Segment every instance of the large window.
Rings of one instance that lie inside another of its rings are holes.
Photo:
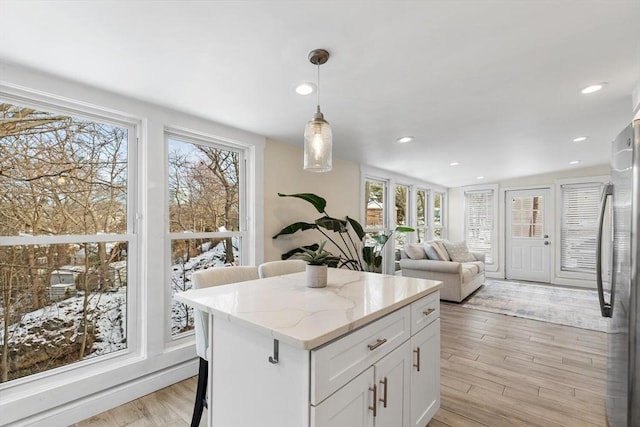
[[[485,254],[485,263],[488,265],[494,264],[495,256],[495,200],[496,202],[495,190],[491,189],[484,190],[465,191],[465,239],[468,246],[471,251]]]
[[[385,210],[386,196],[386,183],[382,181],[367,179],[365,182],[365,228],[369,230],[382,230],[386,228],[386,214]]]
[[[395,185],[395,226],[410,226],[410,221],[409,215],[410,209],[410,187],[406,185]],[[398,255],[399,252],[407,241],[407,233],[394,233],[395,239],[395,248]]]
[[[18,101],[0,100],[0,383],[32,375],[72,363],[113,353],[127,348],[128,337],[127,318],[136,314],[128,305],[131,268],[136,251],[132,225],[133,197],[129,169],[132,147],[132,126],[103,119],[86,119],[74,113],[53,111],[49,108],[23,105]]]
[[[416,226],[416,230],[418,243],[425,242],[427,238],[428,220],[428,194],[427,190],[423,189],[418,189],[416,193],[416,215],[417,219]]]
[[[446,239],[445,216],[444,208],[445,202],[445,193],[436,192],[434,193],[433,216],[433,239]]]
[[[601,195],[602,191],[602,182],[586,182],[560,185],[561,217],[560,231],[561,235],[560,254],[560,270],[569,272],[596,273],[596,244]]]
[[[191,288],[191,274],[196,271],[212,267],[236,265],[241,265],[243,229],[242,220],[243,164],[243,156],[240,150],[212,141],[191,138],[178,134],[169,134],[167,139],[168,149],[169,227],[171,259],[170,287],[172,295]],[[187,331],[193,328],[192,308],[173,300],[172,307],[171,329],[173,335]]]

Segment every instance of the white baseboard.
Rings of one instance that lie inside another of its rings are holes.
[[[192,360],[175,365],[100,392],[90,395],[86,397],[24,419],[11,424],[12,427],[39,427],[68,426],[110,409],[116,407],[193,376],[198,373],[198,362],[196,358]]]

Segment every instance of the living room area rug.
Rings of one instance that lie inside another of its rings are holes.
[[[552,285],[492,280],[487,280],[477,291],[464,301],[461,305],[468,308],[553,323],[580,328],[606,332],[608,320],[601,316],[597,291],[593,290],[561,287]]]

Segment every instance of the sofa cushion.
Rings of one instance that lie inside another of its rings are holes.
[[[425,252],[428,259],[433,260],[443,260],[438,254],[433,244],[428,242],[424,244],[424,252]]]
[[[470,281],[476,276],[477,272],[477,267],[474,265],[470,265],[472,264],[464,263],[466,264],[461,264],[462,282],[462,283],[466,283]]]
[[[476,261],[475,257],[470,253],[468,247],[464,241],[460,242],[455,242],[444,241],[443,243],[452,261],[461,262],[469,262]]]
[[[484,262],[480,261],[472,261],[474,262],[469,262],[464,264],[472,264],[478,267],[478,273],[481,273],[485,271],[485,266]]]
[[[426,259],[427,257],[425,250],[422,244],[409,243],[404,245],[403,249],[404,251],[410,259]]]
[[[472,275],[477,275],[480,271],[479,266],[478,266],[474,263],[468,262],[470,263],[462,263],[462,269],[464,270],[468,270],[470,271]]]
[[[442,240],[438,240],[433,242],[433,246],[435,250],[438,254],[439,259],[446,261],[451,261],[451,258],[450,258],[444,245]]]

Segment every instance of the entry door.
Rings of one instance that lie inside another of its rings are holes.
[[[506,228],[505,232],[506,240],[506,279],[544,282],[550,282],[550,256],[552,247],[549,236],[552,225],[550,192],[548,188],[541,189],[506,191]]]

